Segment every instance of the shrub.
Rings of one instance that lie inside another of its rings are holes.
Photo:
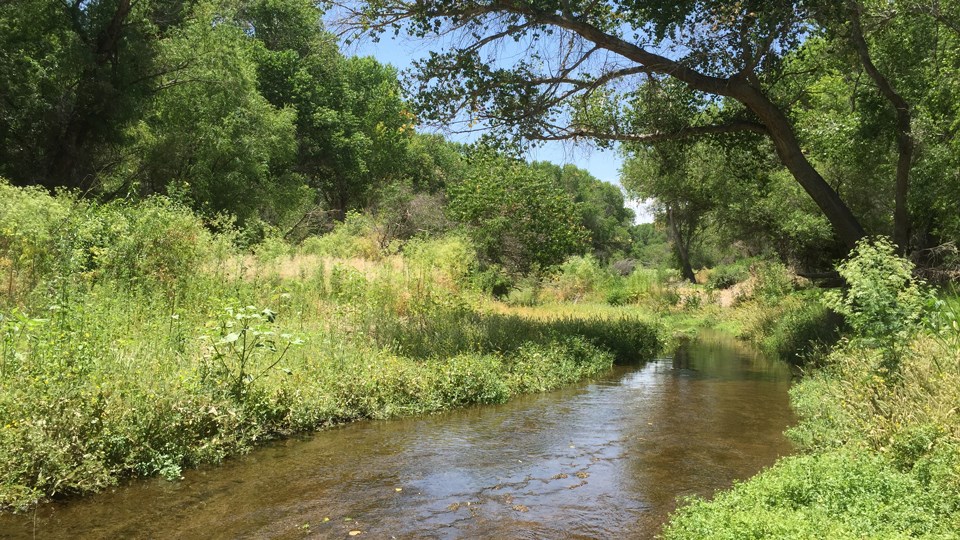
[[[569,257],[559,266],[557,272],[550,281],[549,288],[558,301],[580,301],[603,289],[613,281],[613,277],[604,269],[600,265],[596,258],[591,255]]]
[[[476,250],[467,238],[452,234],[436,238],[425,238],[413,239],[406,244],[403,249],[405,260],[411,267],[432,272],[438,272],[448,285],[459,285],[465,283],[470,274],[475,270],[477,265]]]
[[[708,287],[718,290],[728,289],[750,277],[750,270],[749,261],[739,261],[731,264],[723,265],[718,266],[711,271],[706,283]]]
[[[567,337],[543,344],[525,343],[510,358],[510,380],[514,393],[526,393],[547,391],[601,372],[610,368],[613,363],[613,355],[600,349],[582,337]]]
[[[325,256],[335,258],[361,258],[374,260],[379,258],[380,252],[372,222],[368,218],[357,212],[348,212],[343,222],[337,224],[331,232],[321,236],[312,236],[303,241],[300,248],[304,254]]]
[[[57,239],[69,215],[72,202],[65,198],[54,198],[40,188],[29,188],[21,189],[10,186],[5,180],[0,179],[0,279],[7,296],[11,300],[31,290],[41,278],[50,274],[57,262]]]
[[[838,271],[849,286],[842,292],[831,291],[824,297],[827,305],[845,318],[855,333],[869,345],[880,347],[885,353],[885,361],[887,369],[895,369],[898,363],[902,344],[909,342],[910,337],[918,328],[927,296],[921,283],[912,278],[913,263],[896,255],[895,248],[887,238],[878,237],[859,241],[850,259],[837,266]]]
[[[788,269],[782,263],[775,261],[762,261],[751,266],[751,272],[756,276],[756,283],[753,290],[753,296],[762,300],[769,302],[776,302],[793,290],[793,279]]]
[[[723,540],[820,538],[843,539],[880,538],[950,538],[955,533],[958,522],[949,505],[943,505],[942,493],[928,491],[912,476],[895,470],[877,456],[858,456],[845,451],[818,455],[787,458],[750,481],[719,495],[712,501],[696,500],[678,511],[663,532],[665,540],[677,540],[710,538]]]

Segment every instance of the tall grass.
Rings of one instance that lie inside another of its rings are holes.
[[[0,394],[0,508],[23,509],[45,498],[96,491],[131,477],[157,474],[176,479],[184,468],[220,460],[270,438],[352,420],[431,412],[474,403],[497,403],[519,393],[543,391],[602,372],[616,360],[633,361],[653,354],[659,341],[655,327],[641,320],[573,319],[538,321],[481,310],[480,293],[472,288],[472,248],[461,238],[420,239],[399,250],[368,252],[363,226],[349,222],[331,239],[313,241],[300,250],[272,241],[248,253],[234,250],[231,235],[211,235],[197,216],[163,198],[140,204],[98,204],[0,184]]]

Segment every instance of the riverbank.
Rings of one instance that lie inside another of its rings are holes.
[[[707,500],[693,500],[679,510],[661,534],[666,540],[763,538],[768,539],[824,538],[957,538],[960,533],[960,398],[960,300],[949,294],[934,302],[910,281],[908,263],[892,258],[892,248],[867,250],[845,268],[851,289],[827,302],[848,313],[846,337],[829,351],[822,350],[804,378],[791,389],[791,402],[801,421],[786,433],[800,452],[783,460],[757,476]]]
[[[252,254],[241,252],[230,234],[211,234],[194,214],[168,201],[158,200],[136,205],[101,205],[0,185],[0,273],[4,280],[0,316],[0,509],[25,509],[45,499],[95,492],[129,478],[159,475],[175,480],[185,469],[247,451],[263,441],[364,418],[386,418],[432,412],[479,403],[500,403],[515,395],[544,391],[604,372],[617,360],[627,362],[651,357],[660,344],[657,326],[636,317],[567,317],[543,321],[485,310],[482,293],[470,283],[470,248],[455,236],[412,242],[402,252],[384,253],[371,248],[368,239],[331,235],[295,250],[281,241],[261,242]]]
[[[0,528],[9,540],[97,538],[346,538],[352,530],[361,538],[562,538],[566,537],[652,539],[676,504],[677,493],[708,494],[738,478],[747,478],[791,451],[782,430],[794,422],[787,395],[792,375],[789,366],[758,353],[757,349],[723,334],[710,333],[685,343],[674,353],[642,364],[618,365],[596,377],[546,393],[522,396],[505,403],[381,421],[361,421],[309,435],[272,443],[223,464],[184,471],[183,481],[142,480],[81,499],[44,505],[24,515],[0,515]]]

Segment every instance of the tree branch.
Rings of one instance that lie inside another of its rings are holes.
[[[898,150],[898,160],[896,174],[894,225],[894,240],[903,252],[907,250],[910,236],[909,213],[907,201],[913,153],[915,145],[911,131],[911,113],[909,104],[894,88],[890,82],[873,63],[863,32],[861,17],[863,7],[855,0],[848,0],[851,26],[850,39],[860,58],[865,70],[886,100],[893,106],[896,112],[896,124],[895,128]]]
[[[583,138],[590,138],[609,141],[650,143],[662,141],[689,139],[707,135],[728,134],[742,132],[751,132],[763,135],[769,134],[764,125],[750,121],[733,121],[728,123],[702,126],[690,126],[676,131],[641,134],[600,132],[586,128],[559,128],[561,132],[538,137],[531,136],[537,140],[549,141],[569,140]]]

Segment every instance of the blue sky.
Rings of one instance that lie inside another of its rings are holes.
[[[586,145],[573,146],[571,143],[549,142],[544,145],[529,149],[527,157],[531,160],[549,161],[558,164],[573,164],[588,171],[600,180],[619,185],[619,171],[622,164],[622,157],[614,150],[604,150]],[[422,42],[404,36],[396,37],[386,32],[377,43],[367,39],[343,46],[343,53],[349,55],[372,56],[381,62],[390,64],[402,71],[410,67],[413,61],[426,56],[430,49],[431,41]],[[644,212],[641,205],[629,201],[628,205],[637,212],[638,222],[649,222],[652,218]],[[452,140],[467,141],[466,137],[447,133]]]

